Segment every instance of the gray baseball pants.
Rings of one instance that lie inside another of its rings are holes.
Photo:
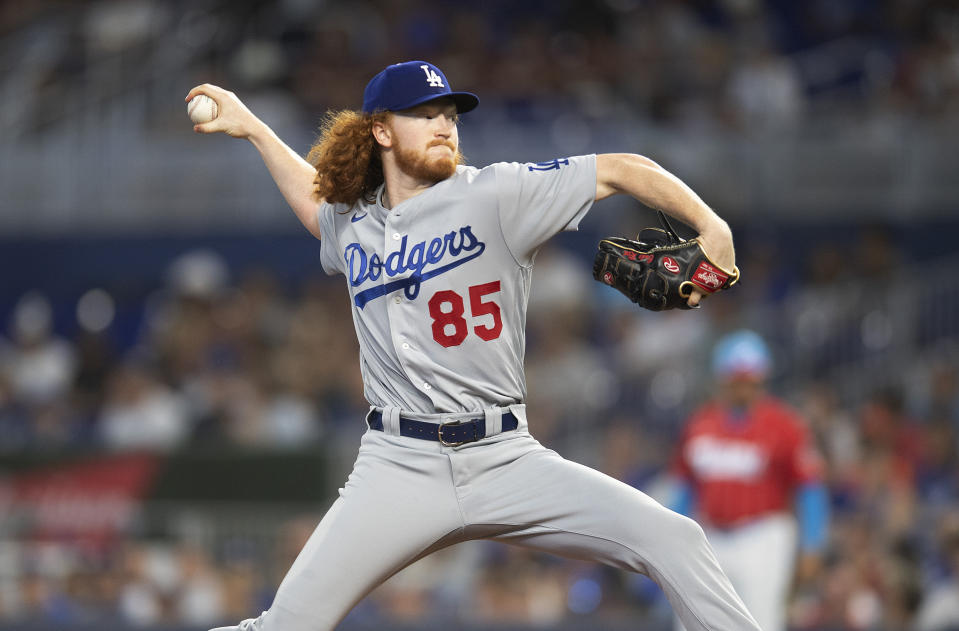
[[[499,410],[487,411],[487,438],[457,447],[399,435],[399,410],[390,407],[383,411],[384,431],[369,430],[362,438],[357,460],[345,486],[300,553],[279,588],[271,608],[259,619],[257,627],[263,631],[325,631],[334,628],[365,595],[392,575],[426,555],[456,543],[482,537],[573,558],[596,561],[647,575],[661,586],[688,631],[755,631],[759,628],[719,566],[699,524],[667,509],[641,492],[602,473],[567,460],[543,446],[528,434],[524,405],[510,407],[519,420],[518,430],[498,433]],[[440,422],[455,416],[417,417]]]

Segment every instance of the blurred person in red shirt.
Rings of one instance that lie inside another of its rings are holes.
[[[712,367],[718,385],[716,396],[688,418],[675,458],[673,471],[678,479],[678,493],[673,509],[699,520],[725,572],[764,631],[785,631],[787,623],[787,603],[796,565],[797,549],[800,553],[799,571],[803,577],[815,574],[827,540],[829,513],[828,495],[824,485],[822,460],[814,447],[804,420],[787,404],[767,392],[765,384],[772,367],[771,353],[762,338],[753,331],[741,330],[722,338],[714,349]]]

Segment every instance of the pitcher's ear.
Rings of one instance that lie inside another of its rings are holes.
[[[374,121],[372,124],[371,132],[376,142],[383,147],[391,147],[392,143],[392,131],[386,123],[382,121]]]

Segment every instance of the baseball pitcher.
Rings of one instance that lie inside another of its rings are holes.
[[[194,130],[246,138],[257,148],[279,189],[304,226],[321,241],[320,260],[326,273],[343,275],[352,310],[369,413],[353,471],[282,582],[269,610],[228,630],[251,631],[317,631],[331,629],[372,589],[419,558],[457,542],[485,538],[624,568],[651,576],[663,589],[690,631],[756,631],[758,627],[722,571],[696,522],[668,510],[640,492],[601,473],[569,461],[540,445],[528,432],[524,371],[526,307],[534,258],[538,248],[558,231],[575,229],[594,202],[618,193],[629,195],[692,226],[700,234],[693,246],[724,278],[734,275],[734,251],[729,228],[691,189],[649,159],[633,154],[583,155],[534,164],[498,163],[481,169],[462,165],[457,130],[458,116],[475,108],[480,100],[471,93],[453,91],[441,69],[423,60],[389,65],[366,85],[361,111],[331,113],[306,160],[297,155],[231,93],[213,85],[195,86],[186,100],[202,93],[216,100],[218,116]],[[642,271],[629,266],[637,258],[628,251],[622,261],[604,258],[602,278],[616,286],[620,275],[658,274],[642,256]],[[677,251],[667,259],[669,279],[703,274],[703,262]],[[655,293],[682,286],[683,307],[695,307],[716,286],[678,283],[657,286]]]

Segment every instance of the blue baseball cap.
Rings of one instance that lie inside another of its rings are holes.
[[[722,378],[742,377],[763,379],[769,375],[772,365],[772,358],[769,348],[760,335],[750,330],[740,330],[723,337],[717,344],[714,350],[712,366],[715,375]]]
[[[479,98],[470,92],[451,92],[448,80],[439,68],[425,61],[408,61],[389,66],[372,78],[365,88],[362,112],[369,114],[379,111],[397,111],[407,109],[438,98],[449,97],[454,101],[458,113],[469,112],[479,105]]]

